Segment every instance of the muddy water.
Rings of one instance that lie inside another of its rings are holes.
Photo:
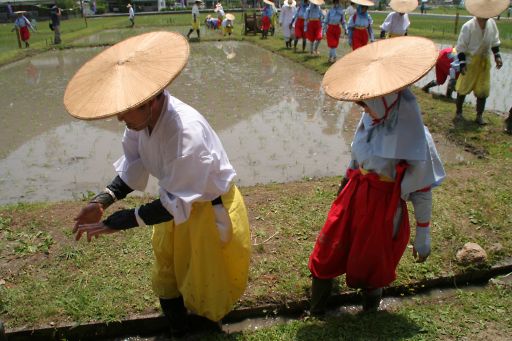
[[[193,44],[191,57],[187,67],[168,89],[172,94],[193,106],[205,115],[220,136],[237,171],[239,185],[289,181],[309,177],[341,174],[346,166],[349,158],[349,145],[359,114],[350,103],[336,102],[326,97],[320,89],[321,76],[274,54],[246,43],[228,42],[211,43]],[[0,101],[1,114],[0,155],[0,204],[21,201],[59,200],[82,197],[88,190],[95,192],[102,189],[114,176],[112,164],[121,154],[120,140],[124,127],[114,119],[91,122],[78,121],[66,114],[62,104],[63,93],[68,80],[84,62],[102,50],[101,48],[58,51],[40,55],[0,68],[0,85],[3,91]],[[462,162],[471,157],[447,144],[447,148],[453,155],[447,161]],[[150,193],[157,193],[155,181],[151,181],[148,189]]]

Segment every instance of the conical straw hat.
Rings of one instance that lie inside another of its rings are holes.
[[[490,18],[498,15],[507,9],[510,4],[510,0],[465,0],[465,6],[468,12],[473,15],[480,18]]]
[[[264,3],[268,4],[273,6],[274,4],[272,1],[268,0],[263,0]]]
[[[186,64],[189,56],[189,46],[186,38],[176,32],[151,32],[129,38],[105,50],[90,60],[82,66],[68,83],[64,96],[64,104],[67,111],[76,118],[87,120],[101,119],[122,113],[139,106],[159,93],[171,83],[179,74]]]
[[[309,0],[309,2],[319,6],[323,5],[326,2],[323,0]]]
[[[421,78],[435,65],[438,53],[435,43],[427,38],[405,36],[378,41],[357,49],[346,55],[328,69],[322,81],[322,85],[329,96],[343,101],[359,101],[383,96],[400,90],[415,82]]]
[[[226,13],[226,18],[229,20],[233,21],[235,18],[235,16],[233,14],[229,13],[227,15]]]
[[[364,6],[373,6],[375,5],[373,1],[367,0],[353,0],[350,2]]]
[[[408,13],[414,11],[418,6],[418,1],[416,0],[391,0],[389,4],[390,7],[395,11],[401,13]]]

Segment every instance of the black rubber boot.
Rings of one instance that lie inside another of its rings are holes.
[[[329,298],[330,297],[333,284],[333,279],[321,279],[313,277],[312,282],[311,295],[310,312],[312,315],[319,316],[324,315],[326,310],[326,305]]]
[[[477,98],[476,107],[477,116],[476,114],[476,120],[475,120],[478,125],[486,125],[486,121],[485,123],[483,119],[483,114],[485,107],[486,102],[486,98]]]
[[[187,39],[190,39],[190,35],[193,31],[193,29],[190,29],[187,35]]]
[[[197,39],[200,40],[200,30],[198,29],[196,30],[197,34]]]
[[[302,52],[305,52],[306,46],[306,42],[307,44],[306,39],[303,39],[302,44]]]
[[[450,99],[452,99],[453,90],[454,92],[455,90],[456,80],[454,79],[450,79],[448,83],[448,85],[446,91],[446,97]]]
[[[511,107],[508,118],[505,120],[506,126],[505,132],[512,135],[512,109]]]
[[[382,296],[382,288],[377,288],[379,289],[367,289],[363,292],[363,296],[362,307],[364,312],[373,312],[378,311],[381,302]]]
[[[456,119],[462,119],[463,115],[463,104],[465,99],[465,95],[462,95],[458,94],[456,100]]]
[[[298,41],[298,39],[295,39],[294,42],[294,52],[296,52]]]
[[[179,296],[181,297],[170,299],[164,299],[160,298],[160,304],[163,312],[169,322],[171,336],[176,337],[181,337],[185,335],[189,330],[187,315],[187,310],[184,305],[183,297]]]
[[[427,93],[429,93],[429,89],[433,87],[438,85],[436,81],[434,80],[431,81],[424,86],[422,88],[423,91]]]

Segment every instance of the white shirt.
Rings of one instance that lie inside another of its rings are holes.
[[[500,46],[499,32],[496,23],[492,18],[488,19],[484,30],[481,29],[475,16],[462,26],[458,39],[456,47],[457,52],[472,55],[479,54],[484,56],[489,54],[492,47]]]
[[[176,224],[184,223],[189,218],[193,202],[200,201],[210,201],[227,192],[236,173],[230,162],[219,138],[204,117],[193,108],[177,99],[165,91],[165,102],[158,121],[150,135],[147,129],[140,131],[126,129],[122,141],[124,155],[114,163],[115,170],[124,182],[133,189],[143,191],[147,184],[149,173],[158,179],[160,199],[163,205],[173,216]]]
[[[200,15],[199,8],[195,3],[192,7],[192,19],[194,19],[194,13],[196,16],[196,21],[199,17],[199,13]]]
[[[400,35],[404,35],[410,25],[410,20],[409,22],[408,14],[401,15],[396,12],[392,12],[388,14],[385,20],[381,26],[381,30],[383,30],[391,34]]]
[[[356,14],[356,9],[352,6],[348,6],[345,11],[345,13],[347,16],[347,21],[352,17],[355,12]]]
[[[129,10],[129,17],[130,19],[134,18],[134,11],[133,7],[130,7]]]

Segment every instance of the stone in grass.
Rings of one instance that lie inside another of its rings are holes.
[[[469,242],[463,246],[463,248],[458,251],[456,255],[457,262],[464,265],[476,265],[484,263],[487,261],[487,254],[485,250],[479,245],[475,243]]]

